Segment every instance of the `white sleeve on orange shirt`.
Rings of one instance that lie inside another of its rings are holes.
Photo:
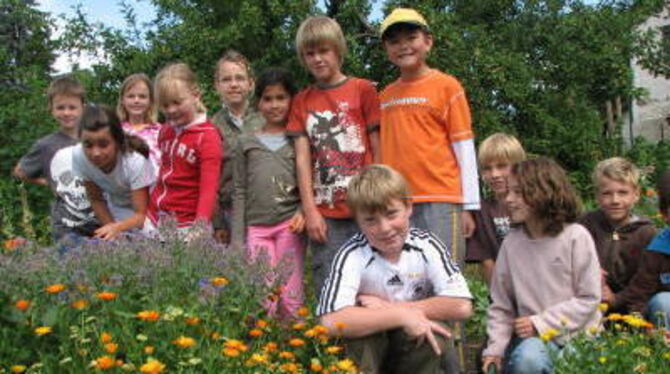
[[[467,140],[458,141],[451,144],[455,153],[459,167],[461,178],[461,183],[463,198],[463,210],[480,210],[480,202],[479,183],[476,156],[475,148],[473,139],[465,139]]]

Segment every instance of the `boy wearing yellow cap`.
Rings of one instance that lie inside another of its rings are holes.
[[[381,109],[380,129],[381,161],[400,172],[408,181],[411,189],[414,208],[410,219],[413,226],[432,232],[444,243],[457,263],[463,265],[465,254],[465,237],[471,236],[476,226],[471,211],[480,209],[477,166],[470,112],[464,89],[457,79],[427,65],[426,59],[433,45],[433,39],[425,18],[414,9],[396,8],[382,22],[380,29],[383,46],[390,61],[399,68],[400,77],[384,89],[380,95]],[[458,361],[452,348],[448,365],[449,372],[457,372]]]

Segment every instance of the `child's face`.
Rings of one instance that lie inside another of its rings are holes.
[[[523,223],[532,218],[532,212],[530,207],[522,196],[521,189],[515,176],[509,174],[507,183],[508,191],[505,200],[510,216],[512,223],[519,224]]]
[[[84,152],[89,161],[104,172],[111,172],[115,166],[117,157],[118,147],[112,136],[108,127],[107,127],[94,131],[83,130],[81,135],[81,139]]]
[[[135,118],[144,119],[146,114],[150,108],[151,104],[150,90],[144,81],[139,81],[125,90],[122,99],[122,106],[126,111],[129,118]]]
[[[400,254],[409,230],[409,221],[412,211],[411,204],[407,204],[403,201],[398,199],[393,199],[388,205],[386,211],[373,213],[365,212],[356,212],[356,220],[360,228],[372,247],[376,248],[384,258],[396,260]]]
[[[636,186],[623,182],[610,179],[606,177],[602,177],[598,183],[596,196],[599,208],[601,209],[610,223],[617,225],[626,222],[629,217],[634,206],[637,202],[639,198],[639,192]]]
[[[419,28],[414,29],[401,29],[391,34],[384,40],[383,44],[389,59],[394,65],[398,66],[401,72],[410,72],[418,70],[424,66],[428,54],[432,47],[433,41],[431,36]]]
[[[508,161],[494,160],[494,161],[487,163],[482,166],[482,177],[484,181],[494,193],[496,197],[504,197],[508,190],[507,183],[508,176],[510,175],[512,165]]]
[[[55,95],[52,100],[51,113],[54,118],[59,124],[61,130],[72,131],[76,129],[83,112],[83,103],[80,97],[68,95]]]
[[[264,89],[263,93],[258,102],[258,108],[268,124],[275,125],[285,125],[289,112],[291,101],[291,96],[287,90],[280,84],[269,85]]]
[[[167,123],[172,126],[184,126],[194,121],[196,116],[199,99],[199,95],[186,87],[165,98],[165,101],[161,102],[160,107],[166,118]]]
[[[335,48],[331,45],[327,43],[318,46],[305,48],[302,52],[302,57],[305,65],[318,83],[327,84],[333,84],[337,83],[341,76],[340,63],[340,58]]]
[[[246,104],[248,96],[253,88],[253,82],[249,75],[246,67],[239,63],[229,61],[225,61],[218,65],[217,79],[215,87],[223,102],[228,105],[235,106]]]

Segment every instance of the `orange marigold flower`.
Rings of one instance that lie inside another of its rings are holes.
[[[306,331],[305,330],[304,335],[305,337],[312,338],[316,336],[317,336],[317,331],[314,329],[310,329]]]
[[[268,359],[267,355],[263,354],[255,353],[251,355],[250,360],[251,362],[255,364],[259,364],[264,363],[268,361]]]
[[[106,301],[110,301],[116,299],[118,295],[117,293],[113,292],[103,291],[105,292],[100,292],[96,294],[96,297],[101,300]]]
[[[656,191],[654,189],[648,188],[650,189],[647,189],[645,193],[647,197],[654,197],[656,195]]]
[[[303,322],[297,322],[292,325],[292,329],[295,330],[303,330],[306,326],[307,325]]]
[[[232,348],[225,348],[222,350],[222,354],[229,357],[236,357],[240,355],[240,351],[236,349]]]
[[[113,357],[109,356],[101,356],[95,360],[95,368],[101,370],[108,370],[114,368],[116,365],[116,361]]]
[[[350,359],[345,359],[337,362],[337,366],[340,370],[351,371],[355,371],[356,369],[355,363]]]
[[[269,342],[263,347],[263,351],[268,352],[268,353],[277,351],[278,347],[278,344],[274,342]]]
[[[268,322],[262,319],[260,319],[256,321],[256,327],[263,329],[267,327],[268,326]]]
[[[181,348],[187,348],[192,347],[196,345],[196,341],[193,338],[185,336],[181,336],[171,342],[173,343],[173,344],[178,346]]]
[[[242,351],[247,351],[247,346],[242,341],[235,339],[230,339],[225,342],[224,343],[224,347],[229,348],[236,349]]]
[[[612,313],[606,318],[612,321],[616,321],[623,320],[623,316],[621,314],[617,313]]]
[[[112,336],[110,333],[106,332],[102,332],[100,336],[100,342],[103,344],[111,343],[113,340]]]
[[[279,357],[283,359],[287,359],[291,360],[295,358],[295,355],[291,352],[287,351],[283,351],[279,353]]]
[[[220,338],[222,337],[220,333],[216,332],[212,332],[210,336],[211,336],[211,339],[216,340],[222,339]]]
[[[316,334],[327,334],[329,330],[328,329],[328,328],[322,325],[315,325],[313,329],[318,333]]]
[[[305,317],[309,315],[309,313],[310,313],[308,308],[303,306],[304,307],[300,307],[297,312],[298,316],[303,317]]]
[[[185,320],[186,325],[190,326],[194,326],[199,324],[200,322],[200,318],[196,317],[186,317]]]
[[[45,286],[45,291],[50,294],[56,294],[61,292],[65,290],[66,288],[67,287],[63,284],[58,283],[56,284],[52,284],[46,287]]]
[[[4,242],[4,249],[8,251],[12,251],[27,243],[26,239],[18,237],[17,238],[9,239]]]
[[[263,331],[259,329],[256,328],[251,330],[250,329],[249,334],[250,336],[255,338],[259,337],[263,335]]]
[[[150,322],[156,322],[160,317],[160,313],[154,310],[146,310],[137,313],[137,318],[138,318],[143,321]]]
[[[111,343],[104,344],[106,345],[104,347],[106,352],[110,354],[114,354],[117,350],[118,348],[118,344],[109,342]]]
[[[291,362],[289,363],[285,363],[279,366],[280,370],[284,371],[285,372],[289,372],[294,373],[292,372],[297,372],[299,368],[297,364]]]
[[[70,304],[72,308],[79,310],[81,310],[85,309],[88,305],[89,304],[87,300],[83,299],[79,299],[74,301]]]
[[[34,333],[38,336],[43,336],[48,334],[52,332],[52,328],[48,326],[41,326],[34,329]]]
[[[25,311],[30,307],[31,303],[29,300],[21,299],[15,302],[15,306],[18,310],[23,311]]]
[[[24,365],[14,365],[10,367],[10,372],[13,373],[19,374],[25,372],[27,369],[28,368]]]
[[[165,364],[164,364],[159,361],[155,360],[151,360],[141,366],[140,369],[141,373],[146,374],[158,374],[162,373],[165,369]]]
[[[320,372],[323,370],[323,366],[318,359],[314,358],[313,358],[310,363],[310,370],[316,372]]]
[[[335,355],[340,353],[343,351],[343,347],[339,346],[330,346],[325,349],[326,353]]]
[[[155,348],[153,346],[149,345],[148,345],[143,348],[143,352],[148,355],[150,355],[154,353],[155,352]]]
[[[223,277],[215,277],[210,279],[211,284],[216,287],[220,287],[229,284],[229,280],[227,278]]]
[[[289,340],[289,345],[293,347],[299,347],[305,345],[305,341],[302,339],[298,338],[294,338]]]

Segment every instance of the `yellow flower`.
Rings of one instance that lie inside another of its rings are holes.
[[[330,346],[325,349],[326,353],[331,354],[333,355],[338,354],[343,351],[343,347],[339,346]]]
[[[50,294],[56,294],[61,292],[65,290],[66,288],[67,287],[63,284],[53,284],[46,287],[45,288],[45,292],[49,293]]]
[[[165,364],[164,364],[159,361],[155,360],[151,360],[141,366],[140,369],[141,373],[146,374],[157,374],[162,373],[165,369]]]
[[[285,363],[279,366],[280,370],[284,372],[289,372],[293,373],[297,371],[299,369],[297,364],[293,363]]]
[[[605,312],[608,310],[609,306],[607,303],[600,303],[598,307],[599,310],[604,313]]]
[[[19,374],[25,372],[27,368],[25,365],[14,365],[10,367],[10,372]]]
[[[105,292],[100,292],[96,294],[96,297],[101,300],[106,301],[110,301],[116,299],[118,295],[117,293],[113,292],[103,291]]]
[[[303,317],[307,317],[309,314],[310,313],[308,308],[303,306],[304,307],[300,307],[297,312],[298,316]]]
[[[327,334],[329,330],[328,329],[328,328],[322,325],[317,325],[313,328],[317,333],[318,334]]]
[[[295,358],[295,355],[291,352],[287,351],[283,351],[279,353],[279,357],[283,359],[287,359],[291,360]]]
[[[108,370],[114,368],[116,365],[116,361],[113,357],[109,356],[101,356],[95,360],[95,368],[101,370]]]
[[[259,337],[263,335],[263,331],[259,329],[256,328],[249,331],[249,335],[254,338]]]
[[[186,325],[190,326],[194,326],[199,324],[200,322],[200,318],[196,317],[186,317],[185,320]]]
[[[312,338],[316,336],[317,335],[317,331],[314,329],[310,329],[306,331],[305,330],[304,335],[305,337]]]
[[[277,343],[273,342],[269,342],[263,347],[263,351],[270,353],[273,352],[277,351],[278,347]]]
[[[210,279],[211,284],[216,287],[220,287],[229,284],[229,282],[227,278],[223,277],[215,277]]]
[[[230,348],[225,348],[222,350],[222,354],[229,357],[236,357],[240,355],[240,351],[238,349]]]
[[[111,343],[113,340],[112,336],[110,333],[106,332],[102,332],[102,333],[100,336],[100,342],[103,344]]]
[[[118,348],[118,344],[114,343],[106,343],[104,347],[106,352],[110,354],[114,354],[117,350]]]
[[[337,362],[337,366],[340,370],[351,371],[355,371],[356,369],[355,363],[350,359],[345,359]]]
[[[621,314],[617,313],[611,313],[607,318],[608,320],[613,321],[618,321],[623,319],[623,317]]]
[[[289,345],[293,347],[299,347],[305,345],[305,341],[302,339],[298,338],[294,338],[289,340]]]
[[[314,358],[312,358],[310,364],[310,370],[316,372],[320,372],[323,370],[323,366],[318,359]]]
[[[34,329],[34,333],[39,336],[47,335],[48,334],[52,332],[52,328],[48,326],[42,326]]]
[[[605,364],[607,361],[607,357],[603,356],[600,356],[598,359],[598,360],[601,364]]]
[[[248,348],[242,341],[234,339],[231,339],[224,342],[224,348],[235,349],[239,351],[246,352]]]
[[[188,348],[193,346],[196,345],[196,341],[193,338],[185,336],[181,336],[171,342],[173,343],[173,344],[178,346],[181,348]]]
[[[669,351],[665,353],[663,355],[664,360],[665,359],[670,360],[670,351]]]
[[[297,322],[292,325],[292,329],[295,330],[303,330],[306,326],[304,322]]]
[[[88,305],[88,301],[84,299],[80,299],[76,300],[71,303],[71,307],[75,309],[80,310],[85,309]]]
[[[253,353],[250,359],[253,363],[258,364],[264,363],[267,362],[268,358],[266,355],[257,353]]]
[[[148,345],[143,348],[143,352],[148,355],[150,355],[154,353],[155,352],[155,348],[153,346],[149,345]]]
[[[266,328],[268,326],[268,322],[262,319],[260,319],[256,321],[256,327],[262,329]]]
[[[210,336],[212,340],[217,340],[221,339],[221,334],[217,332],[212,332]]]
[[[21,299],[15,302],[15,306],[18,310],[23,311],[25,311],[30,307],[31,303],[29,300]]]
[[[156,311],[152,310],[146,310],[137,313],[137,318],[138,318],[143,321],[150,322],[156,322],[160,317],[160,313]]]

